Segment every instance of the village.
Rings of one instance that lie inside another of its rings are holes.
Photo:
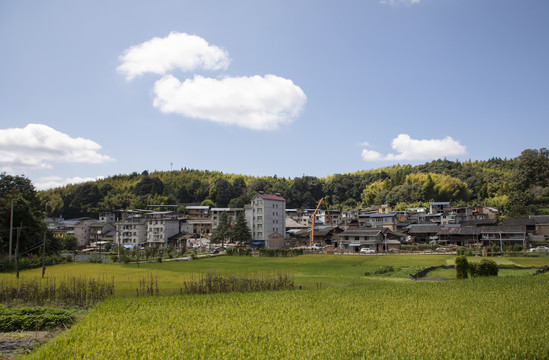
[[[539,245],[549,238],[549,216],[531,216],[526,219],[501,219],[498,209],[489,207],[452,207],[450,202],[432,202],[428,208],[411,208],[404,211],[395,211],[388,205],[344,211],[331,211],[319,201],[317,209],[287,209],[285,199],[279,194],[267,194],[260,192],[243,208],[220,208],[191,204],[169,205],[151,205],[149,209],[122,210],[101,213],[98,219],[86,217],[74,219],[48,218],[47,222],[58,238],[73,234],[78,240],[78,248],[83,251],[91,251],[117,245],[128,249],[163,248],[209,250],[220,246],[209,239],[218,225],[221,216],[226,216],[230,224],[234,224],[239,214],[244,214],[253,240],[239,245],[254,249],[301,248],[329,253],[368,254],[390,252],[395,253],[415,245],[438,245],[442,247],[493,248],[520,251]]]

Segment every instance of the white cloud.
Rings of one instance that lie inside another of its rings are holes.
[[[53,188],[60,187],[71,184],[77,184],[86,182],[99,180],[104,178],[104,176],[95,177],[86,177],[84,178],[80,177],[64,178],[56,176],[51,176],[47,177],[42,177],[37,179],[34,185],[37,190],[45,190]]]
[[[161,38],[156,37],[143,43],[128,48],[119,58],[122,64],[116,69],[121,73],[129,80],[147,73],[151,73],[163,75],[173,70],[178,69],[185,71],[193,71],[198,69],[213,70],[217,70],[226,69],[230,62],[228,52],[216,46],[209,45],[207,41],[198,36],[175,32],[171,32],[167,37]]]
[[[306,94],[290,80],[273,75],[242,77],[227,77],[219,79],[207,78],[199,76],[181,82],[172,75],[167,75],[155,83],[154,90],[155,97],[154,106],[164,113],[174,113],[193,118],[204,119],[222,124],[239,126],[256,130],[272,130],[278,128],[279,124],[289,123],[300,113],[306,101]]]
[[[394,6],[403,5],[411,5],[420,3],[421,0],[380,0],[380,3],[386,5]]]
[[[383,155],[378,152],[366,149],[362,149],[362,158],[366,161],[403,161],[430,160],[442,158],[450,156],[462,155],[466,153],[466,147],[461,144],[449,136],[443,139],[422,139],[424,140],[412,139],[409,135],[401,134],[392,140],[391,147],[398,153]]]
[[[52,168],[51,162],[88,163],[97,164],[115,160],[110,157],[99,153],[101,146],[92,140],[81,138],[73,138],[50,127],[40,124],[29,124],[23,128],[16,128],[0,129],[0,166],[7,171],[14,168]]]
[[[369,142],[365,141],[363,142],[361,142],[357,143],[357,147],[358,146],[368,147],[371,146]]]

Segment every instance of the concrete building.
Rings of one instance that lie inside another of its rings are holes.
[[[56,232],[67,235],[73,235],[77,237],[78,241],[78,246],[82,248],[87,246],[89,242],[90,234],[90,225],[98,220],[87,217],[83,217],[81,218],[71,219],[62,221],[58,226]]]
[[[430,203],[430,214],[440,214],[450,210],[450,203],[448,202],[432,202],[434,203]]]
[[[397,214],[395,213],[383,214],[385,213],[376,213],[372,214],[367,214],[359,215],[358,219],[360,228],[386,228],[392,231],[396,231],[398,221],[397,220]]]
[[[147,234],[146,247],[154,247],[158,248],[167,247],[168,241],[170,237],[179,233],[180,232],[179,221],[180,223],[178,216],[174,213],[170,211],[165,211],[161,212],[152,212],[147,214]]]
[[[226,213],[227,215],[229,224],[233,224],[236,223],[237,215],[243,212],[244,212],[244,208],[213,208],[210,210],[211,214],[212,228],[211,226],[212,231],[216,228],[217,228],[219,222],[219,218],[222,213]]]
[[[246,220],[252,234],[253,244],[258,247],[263,246],[266,248],[278,248],[286,246],[284,241],[286,234],[286,207],[285,209],[286,201],[280,194],[265,194],[261,191],[252,199],[250,204],[245,207]]]
[[[122,212],[121,219],[116,224],[116,243],[120,243],[122,246],[126,245],[143,247],[147,239],[147,220],[146,216],[150,211],[138,210],[129,210]]]

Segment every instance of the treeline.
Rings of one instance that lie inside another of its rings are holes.
[[[455,205],[482,205],[498,207],[511,216],[542,213],[549,202],[549,160],[548,149],[525,150],[515,159],[494,158],[486,161],[460,161],[437,160],[416,166],[402,165],[345,174],[338,174],[323,178],[308,176],[296,177],[292,179],[273,176],[258,177],[188,169],[165,172],[147,172],[112,176],[101,180],[39,192],[38,196],[48,215],[69,218],[84,216],[95,216],[100,212],[120,209],[145,208],[149,205],[173,205],[185,203],[198,203],[220,207],[242,207],[259,191],[270,193],[280,193],[287,200],[287,208],[314,208],[320,198],[324,197],[332,209],[342,210],[364,206],[388,204],[398,208],[426,205],[431,201],[450,201]]]

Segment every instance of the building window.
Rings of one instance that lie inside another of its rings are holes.
[[[257,216],[257,220],[260,221],[262,221],[262,216]]]

